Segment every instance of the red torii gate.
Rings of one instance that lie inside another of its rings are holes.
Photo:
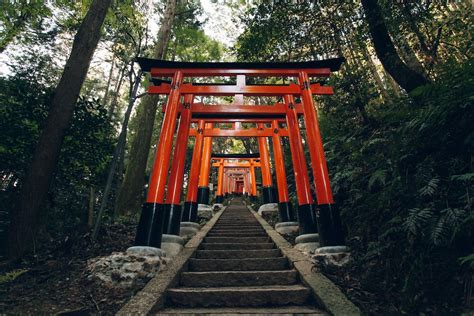
[[[281,153],[281,146],[278,133],[282,132],[281,124],[282,120],[287,127],[295,178],[298,201],[298,221],[301,235],[319,232],[321,246],[340,245],[344,243],[339,214],[334,205],[321,138],[318,125],[316,109],[312,96],[316,94],[332,94],[332,88],[309,82],[309,77],[329,76],[332,71],[337,71],[344,59],[340,58],[309,62],[287,63],[197,63],[175,62],[138,58],[142,71],[149,72],[153,78],[162,77],[173,78],[169,83],[156,78],[153,82],[157,85],[149,86],[149,93],[169,95],[164,116],[146,202],[143,207],[139,225],[137,230],[136,245],[160,247],[162,233],[178,235],[181,217],[180,199],[184,172],[184,162],[187,140],[190,134],[189,127],[193,119],[198,122],[195,148],[201,146],[206,132],[205,124],[216,122],[247,122],[271,124],[273,134],[260,130],[258,137],[272,137],[276,164]],[[302,115],[304,119],[316,193],[317,205],[313,199],[298,121],[298,115]],[[236,96],[234,104],[226,106],[214,105],[194,104],[194,96]],[[273,96],[282,97],[284,102],[272,106],[250,105],[243,105],[243,96]],[[258,84],[247,84],[246,77],[287,77],[296,78],[297,83],[272,85]],[[236,77],[236,84],[205,84],[192,81],[194,77]],[[176,144],[170,173],[169,168],[174,135],[178,117],[180,117]],[[200,166],[202,152],[194,150],[192,163]],[[185,204],[196,200],[197,192],[188,189],[188,196]],[[276,166],[278,184],[282,182],[283,166]],[[187,213],[186,206],[182,218],[194,220],[193,208]],[[190,182],[199,180],[199,176],[193,176],[191,167]],[[280,202],[285,202],[285,193],[279,192]],[[287,220],[284,213],[280,211],[283,220]],[[227,136],[236,136],[235,130]],[[299,98],[300,103],[295,103],[295,96]],[[208,136],[212,137],[212,130]]]
[[[218,168],[218,178],[216,199],[216,203],[222,203],[225,194],[224,185],[225,181],[224,177],[225,169],[238,169],[240,173],[244,172],[245,176],[243,183],[247,193],[251,196],[257,196],[255,169],[260,167],[263,171],[264,167],[260,160],[262,159],[260,154],[212,154],[212,160],[216,161],[211,165]],[[248,184],[251,185],[251,189],[246,188]],[[240,161],[245,160],[245,163]],[[233,193],[231,190],[229,193]]]

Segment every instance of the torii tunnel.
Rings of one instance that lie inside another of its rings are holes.
[[[156,156],[149,182],[147,198],[143,206],[136,237],[135,245],[160,248],[163,234],[179,235],[181,222],[197,222],[198,204],[209,204],[209,183],[211,166],[218,168],[216,202],[221,203],[228,194],[258,195],[254,168],[261,168],[264,203],[278,203],[280,222],[293,222],[297,217],[300,235],[319,233],[320,246],[344,245],[344,239],[340,218],[333,199],[313,95],[333,95],[332,87],[310,82],[310,78],[325,77],[338,70],[343,62],[343,58],[306,62],[284,63],[203,63],[176,62],[138,58],[138,62],[144,72],[150,73],[153,85],[148,86],[148,94],[167,95],[167,104],[163,108],[164,114],[161,131],[157,143]],[[228,157],[212,152],[212,142],[215,137],[257,137],[259,152],[252,157]],[[282,143],[284,137],[288,138],[296,187],[297,205],[296,215],[290,202]],[[187,145],[189,137],[195,137],[191,166],[188,178],[186,197],[181,207]],[[276,102],[264,105],[245,104],[250,97],[272,97]],[[231,104],[204,104],[211,97],[234,97]],[[287,78],[288,84],[259,84],[262,80]],[[316,199],[313,198],[308,164],[311,168]],[[299,119],[304,123],[306,139],[303,143]],[[305,145],[309,152],[310,162],[306,161],[304,151]],[[273,159],[272,165],[268,144],[271,140]],[[276,176],[276,186],[272,182],[272,168]],[[221,124],[230,124],[231,128],[223,129]],[[222,84],[222,78],[228,80]]]

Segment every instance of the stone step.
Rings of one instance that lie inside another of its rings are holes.
[[[288,285],[295,284],[298,279],[296,270],[284,270],[282,271],[226,271],[218,272],[214,271],[210,272],[183,272],[181,275],[181,285],[185,287],[208,287],[243,286],[255,286],[278,285]]]
[[[264,232],[258,232],[254,233],[250,232],[251,233],[241,232],[229,232],[231,233],[225,232],[221,232],[213,233],[215,232],[211,232],[207,234],[207,237],[262,237],[269,236]]]
[[[270,241],[269,237],[263,236],[265,237],[206,237],[204,240],[205,243],[262,243]]]
[[[206,250],[245,250],[268,249],[272,249],[275,247],[274,243],[254,243],[248,244],[250,243],[202,243],[201,245],[201,249]]]
[[[216,228],[228,228],[239,229],[243,228],[248,229],[261,229],[262,227],[261,225],[257,225],[251,224],[252,225],[246,224],[216,224],[213,229]]]
[[[189,271],[260,271],[283,270],[288,268],[288,259],[283,257],[271,258],[257,258],[235,259],[195,259],[193,258],[189,260]]]
[[[310,295],[310,290],[302,285],[290,285],[288,286],[270,286],[248,287],[228,287],[206,288],[177,288],[168,290],[168,298],[170,303],[176,306],[186,306],[190,307],[199,306],[207,307],[212,306],[273,306],[288,305],[292,304],[299,305],[305,304]]]
[[[267,307],[221,307],[205,308],[201,307],[191,308],[167,308],[157,313],[156,315],[177,316],[181,315],[192,316],[200,316],[204,315],[209,316],[220,316],[224,315],[229,316],[244,316],[248,315],[257,316],[280,315],[290,316],[291,315],[318,316],[328,315],[328,314],[319,309],[317,309],[311,306],[297,306],[291,305],[289,306]]]
[[[278,249],[263,250],[261,249],[259,250],[198,250],[196,253],[196,259],[232,259],[253,258],[261,258],[280,257],[282,252]]]
[[[218,228],[210,230],[210,233],[222,232],[231,233],[258,233],[256,232],[262,233],[266,233],[265,230],[261,229],[229,229]]]

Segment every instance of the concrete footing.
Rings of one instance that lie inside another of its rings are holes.
[[[188,238],[188,239],[195,235],[200,229],[201,228],[199,224],[194,222],[181,222],[180,225],[180,236],[184,238]]]
[[[312,252],[319,247],[319,234],[315,233],[311,233],[313,234],[304,234],[297,237],[296,236],[295,243],[296,243],[295,248],[303,252]]]
[[[170,258],[175,256],[183,249],[185,241],[182,237],[174,235],[163,234],[162,239],[161,247],[164,252],[165,252],[165,256],[170,257]]]
[[[283,235],[293,235],[297,233],[298,233],[299,227],[298,222],[280,222],[282,223],[277,223],[275,226],[275,230],[279,233]]]
[[[271,213],[278,212],[278,203],[268,203],[260,206],[257,213],[260,215],[264,215],[266,213]]]
[[[210,219],[213,215],[213,208],[210,206],[206,204],[198,204],[198,217],[201,217],[206,219]]]

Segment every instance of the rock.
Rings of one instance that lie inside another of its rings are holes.
[[[306,234],[296,237],[295,242],[296,243],[295,248],[305,253],[309,254],[319,247],[319,235],[316,233],[312,234]]]
[[[198,204],[198,217],[208,220],[212,217],[214,213],[212,208],[208,205],[204,204]]]
[[[350,261],[350,255],[349,248],[345,246],[330,246],[328,247],[321,247],[315,250],[311,258],[317,265],[322,265],[329,268],[338,268],[347,265]]]
[[[162,239],[161,246],[165,253],[165,257],[171,258],[175,256],[183,249],[185,242],[183,238],[179,236],[173,235],[163,234]]]
[[[263,213],[271,213],[278,212],[278,204],[276,203],[268,203],[260,206],[257,213],[262,216],[265,214]]]
[[[188,240],[194,236],[200,229],[201,227],[198,223],[192,222],[181,222],[180,225],[180,236],[186,240]]]
[[[299,229],[299,227],[298,222],[280,222],[282,223],[278,223],[275,225],[275,229],[279,234],[286,235],[294,235],[298,233]]]
[[[144,284],[163,268],[162,267],[167,263],[160,249],[149,247],[131,247],[125,252],[115,252],[108,256],[99,257],[88,260],[86,270],[87,278],[108,288],[127,288],[132,287],[138,284]]]

